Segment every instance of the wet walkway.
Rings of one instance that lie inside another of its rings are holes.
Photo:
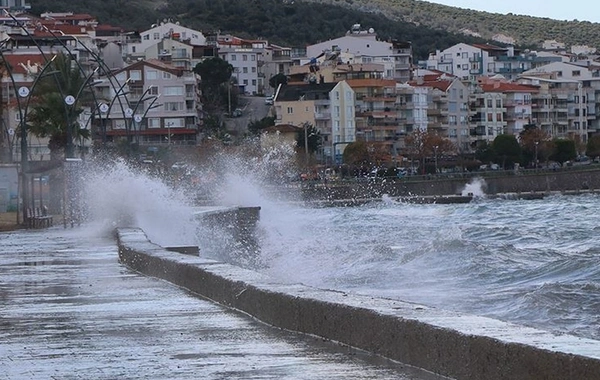
[[[165,282],[137,274],[118,263],[116,244],[112,239],[89,236],[82,231],[53,228],[45,231],[23,231],[0,234],[0,379],[303,379],[400,379],[437,380],[441,378],[419,370],[317,338],[283,331],[265,325],[244,314],[215,304]]]

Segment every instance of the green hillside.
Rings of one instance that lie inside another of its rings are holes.
[[[600,48],[600,23],[574,20],[570,21],[562,21],[523,15],[507,14],[508,15],[469,10],[416,0],[306,0],[315,2],[342,6],[368,12],[382,13],[393,20],[411,22],[416,24],[453,32],[457,32],[466,29],[479,33],[483,38],[490,39],[497,34],[503,34],[514,38],[518,45],[537,46],[545,40],[556,40],[571,45],[586,45]]]
[[[494,34],[501,33],[516,39],[519,47],[535,47],[543,40],[554,39],[570,44],[586,44],[600,47],[600,24],[585,22],[566,22],[525,16],[501,15],[466,10],[413,0],[162,0],[31,0],[32,13],[38,14],[45,11],[69,11],[92,14],[102,22],[122,27],[128,30],[145,30],[158,21],[170,19],[188,27],[203,31],[215,30],[251,38],[265,38],[272,42],[289,46],[302,46],[342,36],[356,22],[367,28],[373,27],[382,39],[394,38],[413,42],[415,59],[423,59],[437,49],[443,49],[459,42],[489,42]],[[481,38],[464,35],[460,31],[466,28],[481,34]]]

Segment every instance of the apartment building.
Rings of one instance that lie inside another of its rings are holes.
[[[335,83],[304,84],[280,86],[275,102],[276,124],[285,124],[300,126],[306,123],[312,124],[320,132],[323,139],[322,144],[325,157],[329,162],[341,162],[343,151],[349,143],[356,141],[355,96],[354,91],[345,80]]]
[[[441,51],[437,51],[429,56],[428,60],[418,63],[422,68],[441,71],[455,76],[463,80],[475,81],[478,77],[500,75],[507,79],[512,80],[524,72],[552,62],[560,62],[563,58],[555,54],[539,54],[535,52],[528,52],[520,53],[512,47],[500,47],[488,44],[472,44],[460,43]]]
[[[289,75],[292,64],[292,48],[286,47],[268,43],[258,57],[258,87],[257,92],[260,94],[265,94],[269,95],[274,93],[274,89],[269,87],[269,80],[278,74]]]
[[[233,66],[234,70],[232,76],[236,81],[241,93],[256,95],[264,91],[265,85],[264,75],[259,77],[259,58],[261,58],[264,50],[267,46],[268,42],[264,40],[248,40],[229,35],[216,35],[216,42],[219,50],[218,53],[221,59],[225,60]]]
[[[207,42],[206,38],[203,33],[183,26],[176,22],[167,21],[159,24],[154,24],[150,29],[140,32],[138,36],[134,35],[127,39],[123,45],[123,57],[125,62],[132,62],[138,59],[147,59],[146,54],[147,49],[158,44],[164,40],[170,40],[179,41],[190,46],[205,46]]]
[[[355,114],[357,140],[369,142],[380,146],[387,152],[393,154],[396,148],[395,144],[398,139],[400,132],[400,112],[397,106],[396,81],[388,79],[349,79],[347,82],[354,91],[356,95]]]
[[[369,63],[381,64],[384,65],[383,77],[386,79],[394,79],[405,83],[411,79],[412,69],[412,46],[409,42],[395,41],[387,42],[378,40],[377,35],[374,29],[363,30],[360,24],[355,24],[352,28],[345,36],[308,46],[307,45],[306,52],[307,56],[305,62],[324,54],[337,52],[350,54],[344,63],[352,64]]]
[[[500,133],[518,136],[533,119],[533,108],[532,101],[533,97],[540,89],[536,86],[524,85],[497,79],[488,79],[482,78],[472,94],[472,109],[475,113],[471,120],[476,124],[474,134],[477,138],[477,142],[484,141],[491,142]]]
[[[539,92],[532,97],[533,107],[532,121],[551,136],[558,138],[579,138],[582,142],[586,142],[590,136],[598,131],[598,122],[596,118],[598,105],[597,94],[600,90],[600,73],[597,69],[591,70],[583,66],[562,62],[556,62],[525,72],[517,81],[518,83],[538,86]]]
[[[420,77],[409,83],[414,87],[421,87],[427,89],[428,106],[427,111],[427,130],[435,132],[453,142],[460,153],[470,153],[472,149],[470,135],[470,127],[471,111],[469,107],[470,92],[468,87],[456,77],[436,74]]]
[[[119,83],[119,88],[107,80],[96,86],[98,98],[105,100],[106,107],[99,109],[103,114],[95,121],[99,124],[95,138],[115,142],[122,139],[142,145],[151,146],[163,144],[180,145],[192,145],[196,143],[199,124],[199,109],[195,76],[190,72],[157,60],[150,60],[136,62],[114,73],[114,82]]]

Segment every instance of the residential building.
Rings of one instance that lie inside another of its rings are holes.
[[[257,92],[260,94],[270,94],[274,93],[274,89],[270,88],[269,83],[270,78],[279,74],[289,75],[292,64],[292,49],[288,47],[284,47],[273,44],[267,44],[258,57],[258,87]]]
[[[472,120],[475,124],[475,135],[477,140],[491,142],[497,137],[498,132],[518,136],[524,130],[527,125],[532,124],[533,116],[532,98],[540,89],[536,86],[525,85],[498,79],[482,79],[472,94],[472,109],[475,113]]]
[[[281,86],[275,99],[276,124],[288,124],[298,126],[308,123],[313,125],[320,133],[323,139],[322,143],[325,159],[329,162],[341,162],[343,151],[349,143],[356,141],[355,100],[355,93],[345,80],[337,83],[306,84]]]
[[[142,145],[151,146],[163,144],[184,145],[192,145],[196,143],[200,120],[195,76],[190,72],[158,60],[138,61],[114,73],[115,82],[121,84],[122,88],[115,88],[115,84],[106,82],[96,86],[99,98],[105,99],[109,109],[97,120],[98,128],[94,138],[114,142],[123,139]]]
[[[441,136],[449,139],[456,147],[459,153],[473,153],[472,141],[470,137],[472,112],[469,107],[470,93],[469,88],[458,78],[445,75],[432,75],[430,76],[420,77],[409,83],[414,87],[423,87],[428,89],[428,102],[429,106],[427,110],[428,121],[427,130],[437,133]]]
[[[519,79],[519,83],[539,86],[539,91],[533,98],[533,122],[553,137],[564,138],[578,138],[585,143],[591,135],[597,132],[599,125],[596,119],[598,104],[596,93],[600,91],[600,71],[596,69],[592,70],[575,64],[560,62],[546,65],[524,73]]]
[[[374,29],[363,30],[359,24],[355,24],[352,28],[345,36],[308,46],[307,47],[307,61],[325,54],[338,52],[349,54],[351,58],[344,62],[349,64],[372,63],[384,65],[384,73],[383,77],[386,79],[395,79],[402,82],[407,82],[410,78],[412,66],[412,45],[408,42],[402,42],[398,41],[386,42],[378,40]]]
[[[149,29],[138,34],[137,38],[131,38],[125,41],[123,48],[124,61],[132,62],[138,59],[146,59],[145,55],[148,48],[157,44],[164,40],[173,40],[182,42],[190,46],[205,46],[207,42],[206,38],[201,32],[182,26],[177,22],[174,23],[170,21],[154,25]]]
[[[265,87],[264,76],[259,77],[259,58],[263,57],[263,52],[269,43],[264,40],[247,40],[229,35],[217,35],[218,54],[221,58],[229,63],[233,66],[234,70],[233,76],[236,81],[241,93],[256,95],[263,92]]]
[[[401,132],[401,113],[399,109],[396,89],[397,81],[389,79],[349,79],[347,82],[354,91],[356,95],[355,114],[357,140],[365,141],[377,145],[382,148],[382,152],[388,152],[390,156],[394,156],[396,151],[396,144]]]
[[[422,68],[441,71],[475,83],[477,78],[499,74],[510,80],[516,79],[518,75],[526,71],[551,62],[562,61],[561,57],[555,54],[538,54],[534,52],[519,53],[512,47],[505,48],[487,44],[472,44],[460,43],[431,55],[428,60],[418,63]]]

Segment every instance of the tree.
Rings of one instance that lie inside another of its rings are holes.
[[[530,127],[526,127],[520,134],[520,143],[523,151],[523,155],[526,156],[527,161],[535,163],[540,160],[540,156],[543,160],[547,160],[551,153],[552,153],[553,145],[550,141],[550,136],[545,132],[534,125]]]
[[[49,139],[49,147],[52,160],[59,160],[61,151],[66,155],[71,153],[65,152],[73,142],[67,139],[80,138],[88,139],[90,135],[89,129],[81,127],[77,119],[83,111],[82,105],[92,103],[91,91],[86,78],[77,65],[73,65],[71,56],[64,54],[59,54],[51,64],[50,70],[55,73],[39,79],[38,85],[32,90],[32,105],[31,110],[27,117],[27,130],[37,136]],[[69,106],[64,102],[67,95],[75,96],[75,103]]]
[[[218,57],[214,57],[205,60],[199,63],[194,67],[193,72],[201,77],[200,82],[201,97],[204,111],[211,115],[218,113],[227,105],[231,104],[232,96],[236,96],[236,92],[232,91],[230,79],[234,69],[233,66],[226,61]]]
[[[600,156],[600,135],[596,135],[591,137],[588,141],[586,148],[586,155],[590,157],[596,157]]]
[[[304,150],[305,144],[305,132],[304,128],[306,126],[306,131],[308,152],[304,153],[312,154],[320,149],[322,142],[322,137],[319,130],[315,128],[312,124],[309,123],[303,126],[302,130],[298,131],[296,138],[297,146]]]
[[[502,168],[506,170],[508,168],[513,167],[515,163],[521,163],[522,159],[522,150],[515,136],[511,135],[503,134],[496,137],[493,142],[492,146],[497,158],[502,160]]]
[[[260,135],[261,131],[264,129],[275,125],[275,118],[273,117],[268,116],[258,120],[254,120],[250,122],[248,126],[248,130],[251,135]]]
[[[367,143],[363,141],[357,141],[347,145],[343,153],[343,159],[344,163],[354,166],[368,165],[370,163]]]
[[[277,89],[280,84],[286,85],[288,81],[288,79],[286,75],[282,73],[278,73],[277,75],[273,76],[269,79],[269,86],[275,89]]]
[[[425,174],[425,162],[426,158],[433,158],[434,160],[438,157],[455,153],[456,149],[453,143],[449,140],[434,132],[419,129],[406,136],[405,141],[405,145],[407,152],[412,159],[418,159],[421,163],[421,172]]]
[[[554,150],[550,158],[551,159],[558,162],[562,164],[567,161],[574,159],[577,155],[575,143],[573,140],[555,139],[553,142],[554,146]]]

